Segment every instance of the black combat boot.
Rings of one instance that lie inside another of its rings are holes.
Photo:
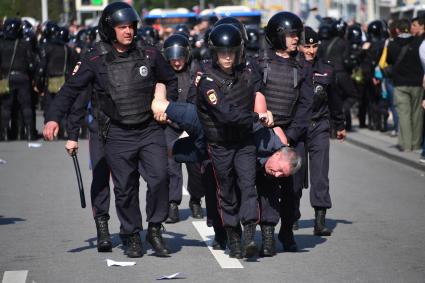
[[[252,223],[248,223],[244,224],[244,257],[249,258],[256,256],[258,253],[258,249],[255,240],[256,223],[254,222],[250,222]]]
[[[8,127],[4,127],[6,128],[2,128],[0,132],[0,141],[8,141],[10,140],[9,136]]]
[[[229,249],[229,257],[234,258],[241,259],[242,257],[241,242],[241,231],[240,226],[234,227],[230,226],[226,226],[225,229],[227,237],[227,242]]]
[[[96,217],[95,220],[97,232],[97,246],[98,252],[112,252],[112,243],[108,227],[108,219],[110,219],[106,216],[102,216],[100,217]]]
[[[297,252],[298,248],[294,238],[294,235],[292,229],[292,225],[287,227],[283,226],[282,224],[279,232],[278,237],[278,238],[282,244],[284,252]]]
[[[165,244],[164,240],[163,240],[161,232],[161,224],[159,224],[149,223],[147,235],[146,233],[146,241],[151,245],[157,256],[162,257],[168,257],[169,255],[169,251]]]
[[[226,232],[224,228],[225,227],[214,227],[215,236],[212,244],[212,248],[215,250],[226,250],[227,241]]]
[[[261,225],[262,239],[262,245],[261,249],[260,254],[263,257],[270,257],[276,255],[275,240],[274,233],[274,229],[275,229],[274,225],[267,224],[263,224]]]
[[[326,209],[322,208],[323,209],[315,209],[315,218],[314,235],[321,236],[330,236],[332,232],[331,230],[326,227],[325,223]]]
[[[170,202],[169,204],[169,208],[168,217],[165,222],[171,224],[171,223],[175,223],[179,222],[179,211],[177,203],[173,202]]]
[[[192,217],[196,219],[202,219],[204,215],[203,216],[203,211],[201,205],[201,203],[199,199],[193,199],[191,198],[189,202],[189,206],[191,210],[192,214]]]
[[[134,233],[128,236],[127,244],[125,253],[128,257],[133,258],[138,258],[143,256],[143,248],[141,239],[139,233],[137,232],[138,233]]]

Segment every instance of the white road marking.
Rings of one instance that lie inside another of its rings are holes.
[[[205,221],[194,221],[193,224],[196,229],[201,236],[202,239],[206,244],[208,248],[213,255],[216,260],[222,268],[244,268],[238,259],[231,258],[222,250],[215,250],[211,247],[214,237],[214,231],[212,227],[207,226]]]
[[[182,188],[182,194],[186,196],[189,196],[189,193],[186,187],[186,186],[183,185]]]
[[[5,271],[3,276],[2,283],[25,283],[28,274],[28,270],[20,270],[18,271]]]

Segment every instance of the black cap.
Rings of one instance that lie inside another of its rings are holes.
[[[318,33],[317,33],[310,27],[306,26],[305,28],[304,26],[304,40],[303,44],[306,45],[308,45],[318,43],[319,40]]]

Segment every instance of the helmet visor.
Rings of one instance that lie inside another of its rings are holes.
[[[123,24],[130,23],[139,22],[140,18],[136,12],[133,8],[127,8],[123,9],[120,9],[113,13],[111,17],[112,21],[112,25],[113,27],[119,24]]]
[[[175,59],[183,59],[187,60],[188,54],[188,48],[180,46],[171,46],[165,49],[164,50],[164,55],[167,61],[169,61]]]

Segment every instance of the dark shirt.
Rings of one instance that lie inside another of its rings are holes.
[[[70,77],[63,86],[48,111],[46,117],[46,121],[54,121],[59,122],[69,110],[79,95],[83,94],[89,85],[92,85],[93,89],[96,93],[106,93],[105,88],[108,84],[107,72],[102,59],[102,55],[98,49],[94,48],[81,59],[74,68]],[[155,76],[156,82],[165,84],[167,88],[167,93],[174,94],[177,98],[177,79],[172,69],[156,48],[147,48],[146,53],[152,59],[151,70]],[[127,52],[138,52],[133,47]],[[124,53],[119,56],[126,56]],[[110,46],[110,51],[114,49]]]
[[[420,44],[422,43],[423,39],[419,37],[410,36],[405,38],[403,37],[398,37],[391,41],[388,45],[387,63],[390,65],[394,65],[401,52],[403,46],[409,45],[408,49],[401,61],[393,70],[393,80],[394,86],[421,86],[423,77],[423,70],[420,62],[419,51]]]

